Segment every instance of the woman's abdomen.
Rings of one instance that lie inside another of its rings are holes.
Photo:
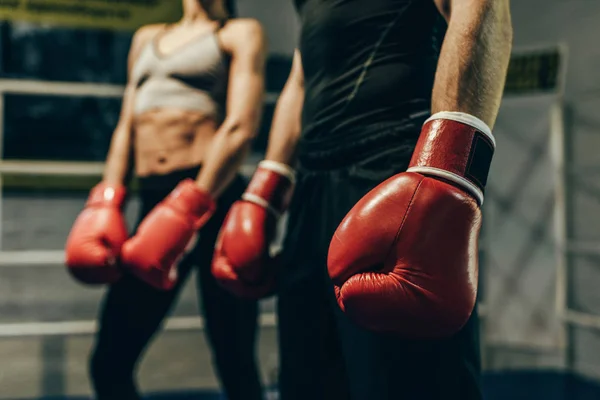
[[[177,109],[167,109],[161,108],[148,111],[137,116],[134,121],[133,133],[134,137],[134,147],[135,169],[137,176],[159,175],[199,165],[204,161],[205,154],[218,127],[214,119],[197,112]]]

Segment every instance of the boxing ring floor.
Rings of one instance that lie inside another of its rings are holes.
[[[0,206],[0,399],[88,399],[90,391],[87,373],[87,360],[96,326],[94,322],[102,291],[77,285],[64,271],[62,246],[73,221],[85,202],[86,193],[57,193],[51,190],[22,191],[4,188],[7,181],[38,179],[98,177],[102,170],[102,163],[41,162],[2,160],[0,164],[0,185],[3,189]],[[197,303],[194,285],[190,279],[172,316],[166,321],[164,329],[149,349],[139,371],[140,388],[153,399],[219,399],[207,344],[202,333],[202,320],[197,313]],[[600,399],[600,386],[567,373],[548,371],[526,370],[515,372],[487,372],[483,380],[487,399]],[[72,83],[0,80],[0,147],[3,136],[4,93],[68,96],[121,97],[123,88],[119,86]],[[272,388],[276,383],[277,355],[274,301],[263,301],[259,345],[259,357],[265,383]],[[558,310],[565,326],[586,326],[593,330],[600,326],[598,317],[566,309],[564,301]],[[130,227],[135,218],[137,203],[134,197],[126,211]],[[252,158],[244,168],[244,174],[250,175],[259,158]],[[566,297],[565,282],[559,279],[557,286],[562,300]],[[495,344],[486,342],[483,332],[484,366],[486,351]],[[556,129],[551,135],[560,139],[560,129]],[[274,102],[277,95],[270,95],[266,101]],[[485,320],[486,307],[482,307],[481,312]],[[553,113],[553,118],[560,120],[560,115]],[[538,351],[533,347],[523,351]]]

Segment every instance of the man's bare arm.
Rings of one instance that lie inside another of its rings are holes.
[[[225,119],[212,140],[202,167],[197,179],[197,185],[214,197],[218,197],[234,178],[247,154],[259,128],[263,108],[265,84],[265,70],[266,42],[262,28],[259,23],[253,20],[237,20],[229,23],[236,26],[228,26],[232,47],[232,53],[226,115]]]
[[[438,64],[432,99],[432,114],[442,111],[456,111],[468,113],[477,117],[493,128],[501,101],[512,45],[512,29],[509,0],[434,0],[439,10],[448,21],[448,28]]]
[[[289,165],[293,165],[295,161],[296,148],[301,132],[301,116],[304,99],[304,80],[300,54],[297,49],[294,54],[292,69],[290,74],[277,102],[270,131],[266,159]]]
[[[113,185],[126,183],[127,178],[130,174],[133,165],[131,156],[132,148],[132,128],[134,101],[136,88],[130,77],[133,66],[141,50],[156,33],[162,27],[159,25],[151,25],[139,29],[135,34],[133,38],[128,58],[128,80],[122,101],[122,107],[118,123],[113,133],[104,171],[103,180],[108,183]]]

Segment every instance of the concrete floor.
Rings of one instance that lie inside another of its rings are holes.
[[[13,400],[58,395],[90,395],[90,386],[87,374],[87,362],[93,339],[91,334],[74,335],[26,336],[0,338],[0,399]],[[167,330],[160,333],[149,349],[139,369],[139,382],[141,390],[148,392],[177,391],[191,389],[216,389],[218,385],[212,369],[210,352],[201,329],[178,331]],[[43,282],[47,285],[33,284],[36,290],[14,291],[0,291],[6,295],[11,294],[10,301],[1,301],[0,314],[5,322],[81,320],[92,321],[101,291],[87,289],[59,278],[63,272],[61,268],[43,267],[38,271],[37,282]],[[259,356],[265,383],[271,383],[276,373],[277,357],[275,328],[270,324],[261,328],[259,343]],[[178,316],[196,317],[196,300],[193,286],[190,281],[173,315]],[[7,282],[6,272],[34,274],[36,267],[19,270],[15,269],[4,270],[3,282]],[[262,306],[268,318],[272,314],[273,303],[268,301]],[[18,279],[12,277],[12,281],[18,286]],[[74,302],[67,302],[67,298],[78,299]]]
[[[37,338],[3,340],[0,344],[0,378],[0,399],[13,400],[55,395],[90,395],[90,386],[87,374],[87,356],[90,350],[92,341],[90,336],[82,336],[70,337],[59,336],[41,339]],[[176,391],[195,389],[218,388],[211,365],[210,355],[202,334],[198,332],[169,332],[161,335],[150,348],[139,370],[139,379],[140,389],[145,392]],[[267,382],[276,363],[275,335],[273,329],[266,329],[261,332],[260,349],[260,357],[263,373]]]

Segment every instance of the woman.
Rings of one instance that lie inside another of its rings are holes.
[[[111,283],[100,313],[99,331],[91,359],[91,375],[97,399],[139,399],[134,378],[134,371],[139,358],[173,304],[193,267],[198,266],[198,283],[208,339],[212,347],[216,370],[228,398],[249,400],[262,398],[261,385],[255,359],[255,343],[258,311],[257,303],[238,299],[219,287],[210,272],[211,259],[218,231],[230,206],[244,192],[245,184],[237,171],[258,129],[264,92],[265,40],[260,26],[255,20],[229,19],[224,0],[183,0],[184,18],[174,25],[154,25],[142,27],[134,35],[129,57],[129,80],[124,97],[121,117],[112,139],[102,183],[93,189],[85,209],[74,224],[66,246],[67,264],[71,273],[84,283]],[[121,210],[125,197],[125,185],[132,163],[140,185],[141,213],[135,235],[128,239]],[[194,229],[200,229],[200,239],[190,246],[189,221],[194,221]],[[156,258],[144,266],[144,258],[157,252]],[[192,214],[200,206],[202,215]],[[182,208],[191,214],[178,215]]]

